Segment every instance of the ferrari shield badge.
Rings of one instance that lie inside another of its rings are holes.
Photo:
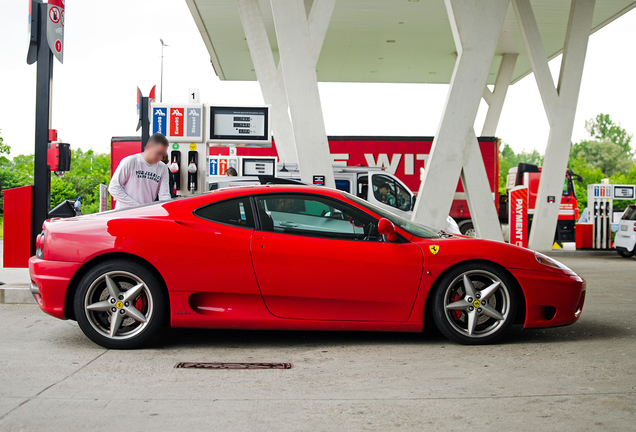
[[[440,246],[436,245],[430,245],[429,248],[430,252],[434,255],[435,255],[439,252],[440,248]]]

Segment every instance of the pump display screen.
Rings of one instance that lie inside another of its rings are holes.
[[[622,186],[614,186],[614,198],[617,199],[634,199],[635,195],[635,190],[634,186],[624,186],[620,185]]]
[[[209,138],[212,140],[234,140],[238,142],[242,140],[251,141],[257,141],[261,140],[265,141],[269,140],[268,116],[268,109],[264,107],[210,107],[210,133]]]
[[[242,158],[242,176],[265,175],[274,175],[275,169],[275,158],[268,159],[260,158]]]

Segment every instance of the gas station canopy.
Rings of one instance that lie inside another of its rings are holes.
[[[455,62],[456,49],[443,0],[347,0],[336,2],[317,66],[318,81],[328,82],[436,83],[449,83]],[[256,76],[235,0],[186,0],[210,55],[213,67],[221,80],[255,81]],[[562,53],[567,27],[571,0],[532,0],[531,2],[547,56],[551,59]],[[513,9],[510,4],[506,17],[488,82],[494,84],[503,53],[519,53],[512,79],[513,84],[531,72],[531,66]],[[634,0],[597,0],[592,25],[593,33],[636,6]],[[275,60],[278,61],[278,49],[271,9],[268,0],[259,0],[260,6]],[[304,0],[308,11],[312,0]]]

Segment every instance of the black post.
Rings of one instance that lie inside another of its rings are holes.
[[[51,91],[53,75],[53,54],[49,47],[47,39],[47,23],[48,11],[46,3],[38,3],[38,27],[39,31],[37,59],[36,107],[35,130],[34,177],[33,220],[31,242],[31,253],[35,255],[35,238],[41,232],[43,222],[47,219],[50,206],[50,173],[47,162],[47,153],[50,123],[51,97]]]
[[[141,116],[142,128],[141,147],[141,151],[143,152],[148,141],[149,137],[149,133],[150,125],[148,109],[149,107],[149,97],[141,97]]]

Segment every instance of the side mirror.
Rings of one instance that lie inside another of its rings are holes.
[[[396,232],[394,224],[389,220],[385,218],[381,218],[378,223],[378,232],[381,234],[386,236],[386,240],[392,242],[399,240]]]

